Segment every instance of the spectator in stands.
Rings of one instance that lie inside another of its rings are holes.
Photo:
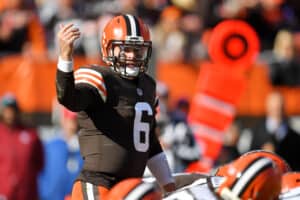
[[[187,115],[189,107],[189,102],[185,99],[180,99],[177,103],[175,109],[171,113],[170,117],[171,121],[164,129],[160,138],[162,144],[165,149],[169,149],[173,154],[166,154],[173,157],[167,159],[173,161],[173,169],[172,169],[174,173],[184,172],[187,167],[192,163],[200,159],[201,151],[199,146],[195,139],[193,132],[187,121]]]
[[[76,1],[72,0],[59,0],[61,1],[56,1],[54,5],[52,6],[56,8],[48,15],[50,16],[45,17],[43,22],[46,30],[47,40],[47,44],[50,54],[50,56],[56,56],[57,46],[55,35],[59,28],[59,24],[62,23],[73,22],[79,27],[83,26],[82,25],[83,21],[80,17],[80,8],[76,3]],[[76,43],[75,53],[78,55],[83,55],[85,54],[84,49],[82,45],[82,40],[79,40],[81,41]]]
[[[181,22],[181,28],[185,36],[186,40],[184,48],[184,58],[185,62],[192,64],[198,67],[199,61],[206,59],[206,50],[204,46],[201,41],[201,36],[203,28],[203,22],[202,18],[200,18],[197,12],[187,12],[187,10],[183,17],[182,15]]]
[[[294,7],[291,6],[291,2],[280,0],[256,0],[252,1],[230,0],[222,1],[212,0],[210,1],[211,7],[209,14],[205,20],[210,22],[210,24],[214,26],[218,22],[225,19],[240,19],[244,20],[250,24],[254,28],[258,35],[260,39],[261,50],[268,50],[272,49],[273,44],[276,34],[280,29],[285,28],[293,29],[297,28],[297,22],[296,15]]]
[[[186,43],[186,39],[184,34],[180,28],[180,20],[182,16],[182,11],[178,8],[174,6],[168,6],[162,11],[159,22],[154,28],[153,33],[155,37],[153,41],[154,50],[157,56],[157,60],[161,61],[174,62],[179,62],[183,61],[184,57],[184,47]]]
[[[289,118],[285,115],[284,100],[283,96],[279,92],[275,91],[268,95],[266,102],[266,118],[260,122],[253,130],[252,140],[251,145],[251,150],[258,149],[262,149],[272,151],[278,154],[284,158],[290,165],[293,170],[300,170],[299,150],[300,142],[300,135],[294,130],[292,128],[289,123]]]
[[[292,32],[287,30],[280,30],[276,36],[273,49],[272,55],[269,62],[269,67],[270,77],[271,81],[274,86],[300,86],[300,66],[299,68],[300,63],[298,59],[296,59],[294,37]]]
[[[38,200],[37,183],[37,177],[43,166],[43,147],[35,129],[26,127],[20,120],[20,110],[16,98],[10,94],[6,94],[1,101],[1,117],[2,117],[0,125],[0,162],[1,160],[0,169],[0,199],[11,200]]]
[[[295,13],[293,7],[291,7],[287,1],[279,0],[260,0],[258,1],[238,1],[241,2],[249,2],[248,4],[247,14],[244,19],[256,30],[260,39],[261,45],[261,51],[272,49],[276,35],[282,28],[289,29],[295,29],[296,22]]]
[[[77,114],[70,111],[65,108],[60,108],[61,113],[60,128],[56,132],[56,137],[52,138],[48,140],[44,141],[45,157],[45,167],[41,173],[39,177],[39,190],[40,200],[63,200],[67,196],[71,194],[73,183],[78,175],[83,163],[80,153],[78,139],[77,135],[78,127],[77,118]]]
[[[47,31],[47,35],[48,47],[50,54],[51,58],[56,58],[58,51],[58,45],[56,36],[55,36],[59,29],[61,24],[65,24],[70,22],[74,23],[74,25],[82,30],[81,37],[75,42],[74,55],[79,56],[83,56],[89,59],[97,60],[101,59],[99,53],[100,49],[99,42],[99,38],[101,38],[102,31],[108,21],[111,20],[114,15],[111,13],[115,13],[118,11],[113,9],[115,8],[115,4],[110,1],[97,1],[79,2],[75,0],[60,0],[53,6],[57,8],[50,16],[48,16],[44,22]],[[130,6],[130,3],[125,3],[125,1],[120,1],[122,4]],[[106,11],[105,9],[106,5],[108,7]]]
[[[161,13],[161,9],[167,6],[168,2],[166,1],[164,1],[140,0],[138,5],[137,8],[137,15],[144,19],[144,21],[152,27],[153,26],[158,22]]]
[[[41,23],[40,23],[38,15],[33,5],[24,0],[3,0],[0,5],[0,56],[11,54],[16,54],[23,53],[27,55],[32,56],[36,58],[45,58],[47,51],[46,42],[44,29]]]
[[[83,4],[83,16],[86,18],[96,18],[100,15],[110,13],[118,14],[121,13],[126,13],[136,15],[136,9],[140,1],[136,0],[101,0],[103,1],[95,0],[86,0],[82,2]]]

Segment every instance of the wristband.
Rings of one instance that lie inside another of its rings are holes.
[[[73,60],[69,61],[64,60],[60,57],[59,56],[58,61],[57,68],[61,71],[68,73],[66,72],[72,72],[73,70]]]
[[[154,156],[148,160],[147,165],[149,169],[153,175],[157,180],[160,186],[163,186],[169,183],[174,183],[174,179],[171,173],[166,157],[164,153],[163,152]]]

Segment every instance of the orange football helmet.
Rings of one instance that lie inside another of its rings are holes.
[[[266,157],[270,159],[278,166],[281,171],[282,175],[283,174],[287,172],[291,171],[291,167],[289,165],[283,158],[276,154],[275,153],[263,150],[253,150],[255,151],[250,151],[242,155],[239,159],[245,157],[249,156],[260,157]]]
[[[265,157],[271,159],[276,165],[280,170],[282,174],[283,174],[292,170],[291,169],[287,162],[282,158],[278,155],[272,152],[267,151],[263,150],[253,150],[255,151],[250,151],[244,154],[237,159],[244,159],[244,158],[249,156],[258,158],[259,157]],[[219,176],[223,176],[227,169],[230,164],[230,163],[223,165],[218,167],[214,173],[214,175]]]
[[[101,48],[102,54],[102,58],[104,62],[113,67],[114,71],[126,78],[132,78],[138,76],[138,74],[146,71],[148,67],[148,62],[150,58],[152,50],[152,43],[150,39],[150,33],[148,28],[144,22],[139,18],[132,15],[127,14],[125,15],[120,15],[113,18],[105,27],[103,31],[102,38],[102,44]],[[134,56],[128,56],[128,53]]]
[[[290,200],[296,199],[300,199],[300,172],[287,172],[289,173],[285,173],[282,177],[282,185],[280,199],[292,199]]]
[[[226,178],[223,181],[216,190],[216,192],[222,199],[229,200],[239,200],[243,199],[260,200],[273,200],[277,198],[280,193],[281,185],[281,172],[271,159],[265,157],[245,156],[247,157],[240,158],[226,165],[218,174]]]
[[[162,198],[162,194],[160,189],[159,186],[154,183],[146,182],[142,181],[142,179],[138,178],[130,178],[122,181],[117,184],[110,190],[105,199],[110,200],[161,200]]]

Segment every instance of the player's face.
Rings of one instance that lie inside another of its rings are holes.
[[[115,57],[119,58],[119,62],[124,62],[130,66],[131,65],[136,64],[137,61],[143,60],[146,58],[147,54],[147,48],[143,46],[124,45],[117,46],[113,49]]]
[[[144,46],[140,45],[135,46],[133,45],[118,45],[113,48],[113,54],[117,61],[116,63],[118,68],[119,72],[126,77],[135,77],[139,74],[141,65],[146,58],[148,53],[148,48]]]

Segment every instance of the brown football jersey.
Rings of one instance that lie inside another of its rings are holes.
[[[69,109],[78,113],[78,119],[80,128],[79,137],[80,148],[84,161],[84,165],[79,179],[85,181],[95,184],[110,187],[120,180],[131,177],[142,177],[146,164],[147,160],[163,151],[155,134],[155,115],[157,102],[155,86],[155,82],[151,77],[146,74],[142,74],[134,80],[129,80],[121,77],[108,67],[91,66],[79,68],[77,71],[67,73],[57,70],[56,84],[57,90],[57,94],[59,102]]]

